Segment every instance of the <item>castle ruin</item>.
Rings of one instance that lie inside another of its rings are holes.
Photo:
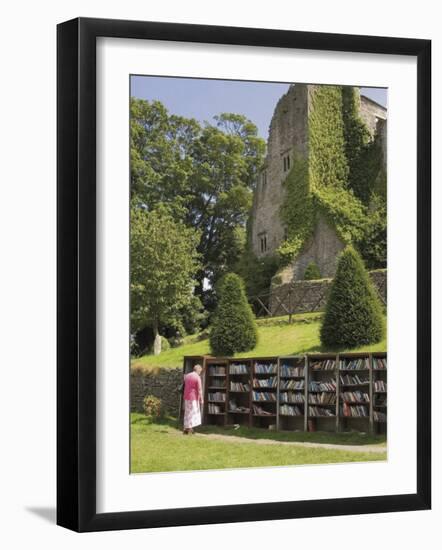
[[[284,183],[296,159],[304,159],[308,164],[311,153],[311,146],[309,142],[311,113],[314,108],[314,95],[320,86],[316,85],[295,84],[291,86],[285,95],[281,97],[276,106],[270,125],[266,159],[259,175],[254,194],[250,231],[250,244],[253,252],[259,259],[275,254],[278,248],[287,238],[287,229],[281,216],[281,207],[285,197],[286,190]],[[345,245],[332,223],[320,214],[316,219],[313,231],[289,265],[278,273],[278,284],[304,279],[305,268],[311,262],[316,262],[322,277],[331,277],[335,274],[337,256]],[[382,168],[386,169],[386,150],[387,110],[372,100],[360,94],[358,88],[354,88],[359,115],[364,122],[373,140],[377,136],[382,148]]]

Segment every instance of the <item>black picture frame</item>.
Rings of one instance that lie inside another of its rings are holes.
[[[80,18],[58,24],[57,33],[58,58],[57,63],[57,141],[58,219],[57,310],[58,333],[57,340],[57,524],[78,532],[233,522],[419,510],[429,509],[431,505],[431,329],[431,249],[430,231],[431,223],[431,41],[418,39],[346,35],[262,29]],[[367,497],[154,510],[96,514],[96,240],[96,37],[108,37],[286,48],[414,56],[417,60],[417,397],[417,493]]]

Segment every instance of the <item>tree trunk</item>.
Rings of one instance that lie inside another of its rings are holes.
[[[155,356],[160,354],[161,352],[161,337],[159,333],[158,327],[158,323],[159,322],[155,321],[153,327],[155,337],[154,341],[154,345],[153,347]]]

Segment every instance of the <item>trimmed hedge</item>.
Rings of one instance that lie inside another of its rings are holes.
[[[251,350],[256,346],[258,335],[257,328],[254,316],[250,306],[247,300],[242,279],[237,275],[233,273],[229,273],[223,278],[218,287],[219,299],[217,308],[215,312],[210,335],[210,345],[212,354],[216,356],[230,356],[237,352],[243,352]]]
[[[382,339],[384,331],[382,308],[376,290],[371,281],[360,256],[351,246],[347,246],[341,254],[339,260],[335,277],[331,285],[329,296],[327,302],[325,315],[320,334],[322,345],[331,348],[347,347],[351,348],[378,342]]]

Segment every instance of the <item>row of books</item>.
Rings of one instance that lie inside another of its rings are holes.
[[[264,379],[258,379],[254,378],[253,381],[253,387],[258,388],[260,387],[269,388],[277,387],[277,377],[270,377],[272,378]]]
[[[335,360],[329,359],[327,360],[321,361],[317,361],[311,364],[310,367],[313,370],[334,370],[335,368]]]
[[[259,406],[254,404],[252,408],[253,414],[263,416],[274,416],[274,414],[272,411],[268,411]]]
[[[351,405],[345,402],[340,409],[340,415],[346,417],[369,417],[369,412],[368,407],[364,405]]]
[[[291,390],[303,390],[305,386],[305,384],[304,380],[300,380],[289,379],[285,380],[281,380],[280,383],[280,389],[286,390],[290,389]]]
[[[208,413],[211,414],[219,414],[223,413],[223,411],[220,406],[213,403],[208,403]]]
[[[369,403],[370,399],[368,394],[364,392],[360,391],[348,391],[341,393],[341,400],[352,403],[363,402]]]
[[[311,381],[309,384],[309,391],[312,392],[330,391],[331,392],[336,391],[336,382],[331,379],[327,381]]]
[[[277,364],[275,363],[256,363],[254,367],[254,370],[256,374],[270,374],[277,373]]]
[[[253,401],[276,401],[276,395],[274,392],[254,391],[252,393],[252,397]]]
[[[238,382],[232,382],[231,380],[230,385],[230,391],[235,392],[248,392],[250,389],[250,385],[246,383]]]
[[[365,377],[361,377],[358,375],[343,375],[345,376],[340,375],[340,381],[341,385],[351,386],[354,385],[364,385],[369,384],[369,379]]]
[[[235,364],[231,364],[229,367],[229,373],[235,375],[243,374],[247,374],[249,373],[247,364],[235,363]]]
[[[292,366],[284,364],[282,364],[280,368],[280,376],[284,378],[297,377],[304,377],[305,375],[305,368],[302,366]]]
[[[308,415],[311,417],[334,417],[335,415],[330,409],[314,406],[309,406],[308,409]]]
[[[385,381],[381,380],[377,380],[375,381],[374,382],[374,388],[375,392],[386,392],[387,390],[387,384]]]
[[[332,393],[325,392],[321,393],[313,393],[308,396],[309,404],[321,404],[332,405],[336,404],[336,394]]]
[[[385,358],[374,358],[373,365],[373,369],[376,370],[386,370],[387,368],[387,359]]]
[[[208,395],[208,401],[217,402],[225,402],[226,398],[226,394],[222,392],[209,392]]]
[[[229,402],[229,412],[235,412],[248,413],[250,412],[250,408],[240,405],[238,405],[236,401],[232,399],[230,399]]]
[[[297,406],[293,406],[285,404],[281,405],[279,411],[281,415],[290,416],[303,416],[303,411]]]
[[[225,379],[221,378],[215,378],[210,381],[210,385],[211,387],[220,388],[225,388]]]
[[[387,421],[387,417],[386,413],[379,411],[374,410],[373,413],[373,420],[377,422],[385,422]]]
[[[226,375],[226,367],[224,366],[217,365],[213,365],[209,367],[209,375],[212,376],[222,375],[222,376]]]
[[[369,359],[367,358],[357,358],[359,359],[345,360],[340,360],[340,367],[339,365],[340,370],[368,370],[369,368]]]
[[[281,392],[280,395],[280,402],[287,403],[304,403],[305,399],[304,395],[303,393],[287,392]]]

